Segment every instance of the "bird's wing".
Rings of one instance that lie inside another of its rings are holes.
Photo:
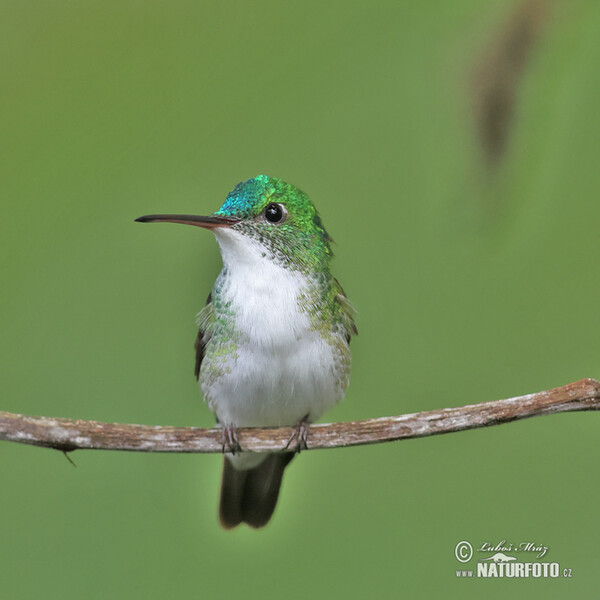
[[[212,292],[208,297],[205,306],[197,316],[197,324],[199,328],[198,334],[195,343],[195,376],[197,380],[199,379],[200,371],[205,352],[205,349],[212,335],[212,325],[215,319],[214,316],[213,307],[211,302],[212,298]]]
[[[348,299],[342,287],[338,281],[334,279],[335,302],[338,304],[340,319],[340,324],[347,343],[350,343],[351,337],[358,334],[358,331],[354,319],[354,315],[356,311]]]

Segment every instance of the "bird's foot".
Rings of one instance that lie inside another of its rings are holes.
[[[242,450],[237,437],[237,429],[232,426],[224,426],[222,429],[222,454],[229,453],[234,455]]]
[[[293,447],[294,452],[299,453],[303,450],[309,449],[308,448],[307,442],[310,425],[309,416],[307,413],[294,428],[294,430],[287,443],[284,449],[289,449],[294,439],[296,439],[295,445]]]

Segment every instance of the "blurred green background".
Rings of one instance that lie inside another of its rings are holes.
[[[311,195],[337,245],[334,270],[358,310],[352,381],[346,400],[325,418],[330,421],[390,415],[520,395],[600,375],[598,336],[599,185],[600,7],[592,0],[561,4],[543,28],[521,72],[507,150],[493,168],[482,157],[473,119],[471,75],[516,8],[509,0],[418,3],[381,2],[0,1],[1,94],[0,129],[1,250],[0,377],[3,411],[108,421],[209,426],[214,422],[193,380],[194,320],[221,266],[213,236],[193,228],[139,226],[132,219],[151,212],[213,212],[237,182],[263,172],[293,182]],[[595,598],[598,582],[596,530],[599,504],[597,414],[583,413],[540,418],[495,428],[379,446],[303,453],[288,471],[273,522],[265,530],[223,532],[215,520],[221,457],[95,452],[74,452],[75,469],[57,452],[7,443],[0,445],[1,508],[0,583],[5,598],[157,598],[174,597],[303,598],[428,597],[469,598],[526,594],[549,598]],[[550,546],[547,558],[573,570],[572,580],[459,580],[454,545],[463,538],[472,542],[529,541]]]

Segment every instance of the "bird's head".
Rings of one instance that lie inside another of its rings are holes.
[[[212,230],[217,237],[225,263],[233,261],[252,261],[257,256],[269,258],[285,267],[310,272],[326,269],[331,255],[330,238],[323,226],[317,211],[307,195],[297,188],[278,179],[263,174],[238,184],[229,194],[219,210],[208,216],[180,215],[148,215],[135,220],[139,222],[170,222],[193,225]]]

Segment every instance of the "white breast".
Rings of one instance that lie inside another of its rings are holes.
[[[261,244],[233,230],[223,228],[215,230],[227,274],[220,292],[222,300],[230,304],[236,330],[240,332],[241,342],[220,377],[209,382],[200,380],[203,393],[222,424],[237,426],[272,426],[297,424],[306,414],[314,421],[343,396],[347,381],[340,381],[336,363],[336,350],[311,324],[309,316],[298,308],[298,298],[307,288],[309,283],[304,275],[276,264],[266,256]]]
[[[307,287],[308,281],[301,273],[280,266],[265,255],[265,251],[260,243],[231,229],[216,229],[215,233],[221,249],[224,267],[227,271],[226,285],[222,288],[222,293],[233,306],[236,319],[236,328],[248,335],[252,343],[266,347],[288,347],[294,343],[296,339],[310,329],[309,317],[298,309],[298,297]]]

